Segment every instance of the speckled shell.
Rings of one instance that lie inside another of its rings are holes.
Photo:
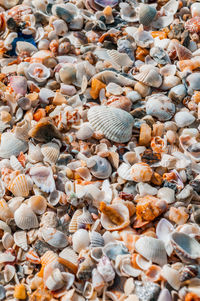
[[[115,142],[119,142],[120,143],[129,141],[131,137],[132,131],[133,121],[133,117],[127,112],[123,110],[117,108],[113,108],[104,106],[95,106],[91,108],[90,108],[88,112],[88,119],[91,124],[94,128],[95,130],[102,131],[106,138],[107,138]]]
[[[28,250],[27,238],[26,233],[25,231],[18,231],[14,233],[14,236],[13,234],[15,244],[21,248],[26,251]]]
[[[2,158],[10,158],[12,155],[17,156],[21,153],[19,152],[23,152],[27,151],[28,147],[28,145],[26,141],[23,141],[16,138],[14,134],[10,132],[5,132],[7,133],[3,133],[1,137],[0,156]]]
[[[74,233],[76,232],[78,228],[77,221],[78,217],[82,215],[82,210],[78,209],[79,210],[76,210],[72,217],[72,218],[69,224],[69,231],[70,233]]]
[[[15,222],[16,224],[20,229],[27,230],[34,228],[38,228],[39,224],[38,223],[37,217],[30,207],[27,205],[23,203],[15,212],[14,215]]]
[[[29,194],[29,187],[28,182],[26,178],[25,174],[19,174],[19,175],[15,177],[13,181],[9,184],[7,188],[13,193],[15,197],[27,197]]]
[[[60,148],[58,144],[56,143],[50,142],[46,144],[44,144],[42,145],[41,150],[42,155],[43,153],[44,158],[44,162],[46,162],[50,164],[55,164],[60,154]]]
[[[121,203],[117,203],[119,204],[114,204],[110,205],[110,207],[118,211],[119,214],[123,217],[124,221],[122,224],[118,225],[114,224],[109,218],[109,216],[108,216],[103,213],[101,215],[101,223],[104,229],[111,231],[119,230],[124,228],[128,226],[130,222],[129,213],[129,211],[127,207]]]
[[[42,234],[43,239],[50,245],[56,248],[61,249],[67,246],[68,244],[67,236],[62,232],[53,228],[49,228],[51,227],[47,228],[42,228],[41,232]]]
[[[167,263],[167,257],[165,249],[164,244],[161,240],[146,236],[140,238],[136,241],[135,248],[137,252],[147,259],[162,266],[163,265]]]
[[[158,118],[159,121],[166,121],[171,119],[175,113],[175,106],[166,95],[162,94],[153,94],[147,98],[146,107],[146,112],[147,114],[152,116]]]

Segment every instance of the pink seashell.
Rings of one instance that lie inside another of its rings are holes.
[[[21,76],[11,76],[10,79],[10,85],[12,89],[13,89],[16,94],[20,94],[21,96],[25,96],[25,95],[27,91],[27,79],[25,77]]]

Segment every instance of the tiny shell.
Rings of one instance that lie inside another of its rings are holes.
[[[157,88],[161,86],[162,82],[162,78],[160,74],[159,74],[157,70],[153,69],[147,70],[149,69],[147,69],[136,75],[134,75],[134,78],[140,82],[141,82],[146,85],[151,87],[155,87]]]
[[[179,112],[175,114],[174,118],[176,123],[178,127],[186,127],[190,125],[195,121],[195,118],[191,113],[184,111],[180,112]]]
[[[14,217],[16,224],[20,229],[27,230],[34,228],[38,228],[38,222],[37,217],[30,207],[27,205],[23,203],[15,212],[14,215]]]
[[[155,94],[153,95],[148,97],[146,105],[146,113],[153,116],[154,117],[158,118],[158,120],[162,121],[166,121],[171,119],[175,113],[175,105],[171,102],[169,98],[163,94]]]
[[[174,228],[172,224],[167,220],[163,218],[158,222],[156,229],[156,234],[158,238],[158,239],[162,240],[165,245],[165,247],[166,251],[169,256],[172,254],[173,250],[170,240],[171,238],[170,234],[174,231]]]
[[[84,249],[89,246],[90,241],[89,236],[89,235],[88,231],[87,231],[83,229],[80,229],[78,230],[74,233],[72,237],[73,249],[78,253],[80,253],[81,250]]]
[[[12,235],[8,232],[5,232],[2,238],[2,244],[5,249],[13,248],[12,247],[14,243],[14,240]]]

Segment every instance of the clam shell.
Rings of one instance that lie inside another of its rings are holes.
[[[29,187],[27,179],[25,175],[26,174],[19,174],[19,175],[15,177],[13,181],[9,184],[7,188],[13,193],[15,197],[27,197],[29,194]]]
[[[120,178],[124,179],[125,180],[131,181],[132,179],[130,172],[131,168],[131,166],[125,163],[122,163],[117,170],[117,172]]]
[[[77,272],[78,266],[78,257],[74,250],[68,247],[67,247],[60,252],[59,257],[62,259],[58,261],[63,264],[75,273]]]
[[[47,202],[45,198],[43,196],[39,195],[35,195],[28,199],[28,203],[33,211],[37,214],[41,215],[41,214],[45,213],[47,206]]]
[[[58,144],[56,143],[50,142],[46,144],[43,144],[41,148],[41,152],[44,157],[44,162],[46,162],[50,164],[55,164],[60,154],[60,148]]]
[[[116,260],[116,257],[119,255],[124,255],[129,254],[129,252],[127,248],[121,243],[113,242],[115,243],[109,242],[111,243],[106,244],[103,249],[103,251],[104,255],[105,255],[111,260]]]
[[[36,82],[41,83],[45,82],[50,76],[50,70],[42,64],[38,63],[34,63],[30,64],[27,70],[27,74],[31,77],[30,78],[35,80]]]
[[[104,246],[104,240],[101,234],[95,231],[91,231],[93,232],[90,232],[90,246],[91,248],[100,247]]]
[[[15,244],[19,247],[23,249],[25,251],[29,250],[28,249],[27,239],[26,232],[24,231],[19,231],[15,232],[13,236]]]
[[[54,191],[56,187],[55,186],[55,182],[53,177],[53,173],[51,167],[39,166],[35,166],[37,167],[32,167],[29,172],[30,175],[34,183],[44,192],[48,193]]]
[[[167,257],[165,249],[164,244],[161,240],[146,236],[140,238],[136,241],[135,248],[137,252],[147,259],[162,266],[167,263]]]
[[[173,248],[170,241],[171,237],[171,235],[170,235],[174,230],[174,228],[172,224],[167,220],[163,218],[162,218],[157,225],[156,230],[156,234],[158,238],[158,239],[162,240],[165,245],[165,247],[166,251],[169,256],[172,254],[173,250]]]
[[[157,88],[161,86],[162,82],[162,78],[160,74],[159,74],[157,70],[153,69],[151,69],[143,71],[136,75],[134,75],[134,78],[140,82],[141,82],[148,86]]]
[[[139,16],[139,22],[145,26],[149,26],[150,24],[154,19],[157,13],[156,9],[152,6],[146,4],[142,4],[140,5]]]
[[[6,220],[13,217],[13,214],[11,210],[8,205],[4,199],[1,199],[0,202],[0,219],[5,222],[6,222]]]
[[[123,110],[117,108],[113,108],[104,106],[95,106],[91,108],[90,108],[88,112],[88,119],[91,124],[95,129],[96,130],[102,131],[106,138],[119,143],[126,142],[130,140],[132,133],[133,117],[127,112]]]
[[[56,248],[60,249],[65,248],[68,244],[67,236],[62,232],[53,228],[47,227],[49,228],[42,228],[41,232],[42,234],[43,239],[50,245]]]
[[[27,205],[23,203],[15,212],[14,215],[15,222],[16,224],[20,229],[27,230],[34,228],[38,228],[39,224],[38,223],[37,217],[30,207]]]
[[[72,217],[72,218],[69,224],[69,228],[68,228],[70,233],[75,233],[77,231],[78,227],[77,221],[78,217],[82,215],[82,210],[78,209],[79,210],[76,210]]]
[[[167,280],[167,281],[171,286],[172,287],[177,290],[179,290],[179,289],[181,285],[180,279],[180,275],[178,271],[172,268],[168,265],[164,265],[162,269],[162,274],[163,278]]]
[[[99,179],[104,179],[108,178],[111,174],[112,170],[112,168],[108,160],[97,155],[90,157],[87,161],[87,165],[91,172],[93,176],[94,176]]]
[[[115,209],[123,218],[123,223],[119,225],[114,224],[109,218],[109,216],[108,216],[103,213],[101,215],[101,223],[104,229],[111,231],[119,230],[124,228],[128,226],[130,222],[129,213],[129,212],[128,208],[124,205],[120,203],[116,204],[113,204],[108,207]]]
[[[200,258],[200,244],[195,239],[184,233],[175,232],[171,234],[171,239],[172,245],[175,251],[182,261],[188,263],[195,261],[195,260]]]
[[[28,148],[28,145],[26,141],[18,140],[14,134],[10,132],[5,132],[7,133],[3,133],[1,137],[0,156],[2,158],[7,158],[9,159],[12,155],[17,156],[21,153],[19,152],[26,152]]]
[[[11,156],[10,159],[10,164],[12,169],[15,170],[20,170],[22,173],[24,169],[23,167],[19,161],[15,156]]]
[[[83,229],[81,229],[77,230],[73,235],[72,238],[73,248],[75,252],[80,253],[81,250],[87,248],[89,245],[90,244],[90,240],[88,231],[87,231]]]
[[[2,238],[2,244],[5,249],[13,248],[12,247],[14,243],[14,240],[12,235],[8,232],[5,232]]]

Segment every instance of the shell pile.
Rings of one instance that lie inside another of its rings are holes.
[[[0,0],[0,300],[55,301],[200,301],[200,2],[193,0],[29,0]]]

